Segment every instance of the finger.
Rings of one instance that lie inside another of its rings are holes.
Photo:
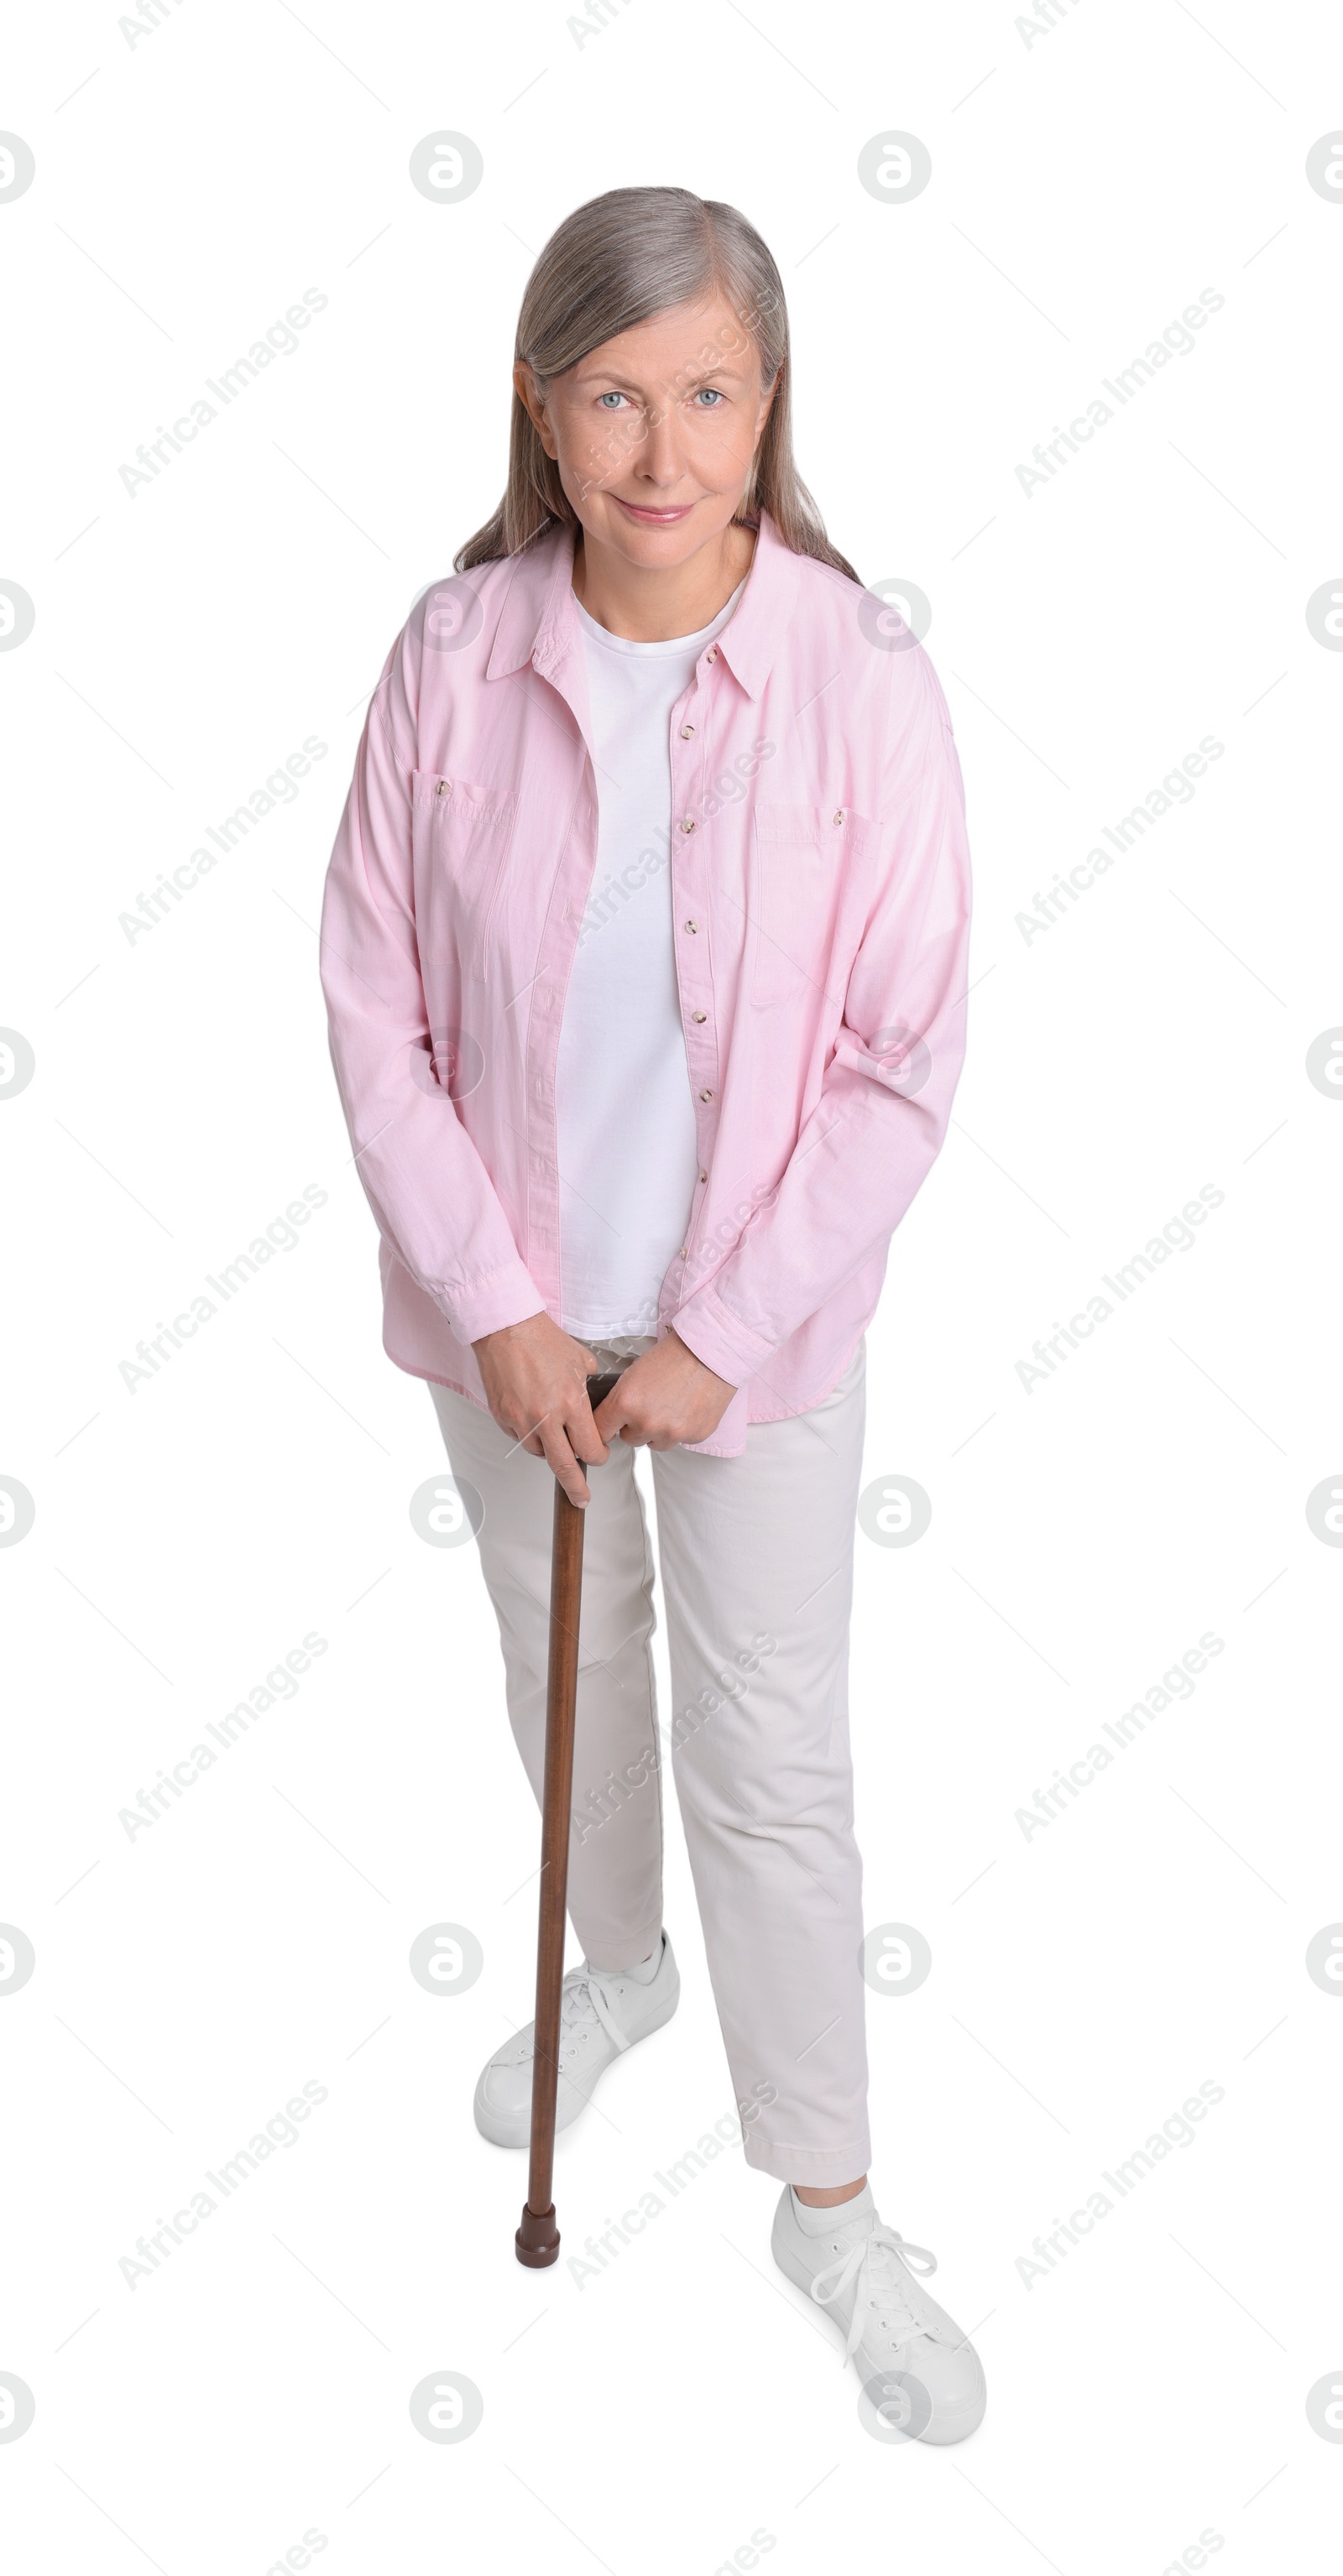
[[[525,1413],[520,1413],[510,1419],[505,1415],[495,1417],[512,1443],[513,1452],[520,1450],[539,1459],[545,1455],[540,1435],[541,1422]]]
[[[609,1453],[606,1441],[596,1422],[585,1388],[579,1388],[569,1399],[562,1413],[563,1428],[575,1456],[585,1463],[606,1463]]]
[[[648,1434],[642,1409],[638,1403],[625,1397],[619,1385],[597,1410],[594,1420],[605,1438],[612,1443],[618,1438],[627,1446],[648,1445]]]
[[[621,1391],[623,1381],[618,1379],[616,1385],[594,1411],[592,1417],[598,1437],[608,1445],[620,1434],[623,1425],[630,1417],[628,1407]]]
[[[557,1479],[571,1502],[580,1507],[586,1506],[590,1499],[590,1490],[568,1441],[552,1416],[543,1427],[542,1436],[545,1442],[545,1456]]]

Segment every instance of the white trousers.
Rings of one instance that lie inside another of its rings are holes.
[[[847,1696],[854,1532],[865,1423],[864,1346],[820,1406],[782,1422],[750,1426],[744,1455],[724,1460],[679,1449],[651,1452],[674,1711],[670,1724],[658,1724],[652,1657],[654,1563],[631,1448],[617,1438],[607,1464],[588,1470],[568,1899],[571,1921],[591,1965],[632,1965],[652,1952],[662,1927],[662,1779],[671,1754],[711,1978],[750,2164],[793,2184],[825,2186],[858,2179],[868,2168],[860,1856],[855,1842]],[[511,1725],[538,1803],[542,1795],[554,1476],[463,1396],[431,1386],[453,1473],[477,1487],[485,1507],[477,1545],[500,1631]],[[648,1343],[590,1344],[603,1368],[625,1363]]]

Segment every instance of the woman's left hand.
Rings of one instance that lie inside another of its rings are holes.
[[[703,1440],[715,1430],[736,1390],[696,1357],[672,1330],[650,1351],[640,1356],[620,1375],[616,1387],[593,1414],[599,1436],[608,1444],[619,1435],[628,1445],[644,1445],[660,1450]]]

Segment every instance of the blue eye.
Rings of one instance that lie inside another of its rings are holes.
[[[707,396],[710,407],[718,407],[725,399],[719,390],[711,388],[700,388],[695,399],[699,401],[701,395]]]
[[[612,391],[603,394],[599,399],[599,405],[605,405],[623,402],[626,398],[618,392]]]

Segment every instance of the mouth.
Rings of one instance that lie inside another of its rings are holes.
[[[689,504],[666,508],[652,508],[628,503],[615,495],[611,495],[621,509],[634,521],[652,526],[672,526],[687,516],[694,505]]]

